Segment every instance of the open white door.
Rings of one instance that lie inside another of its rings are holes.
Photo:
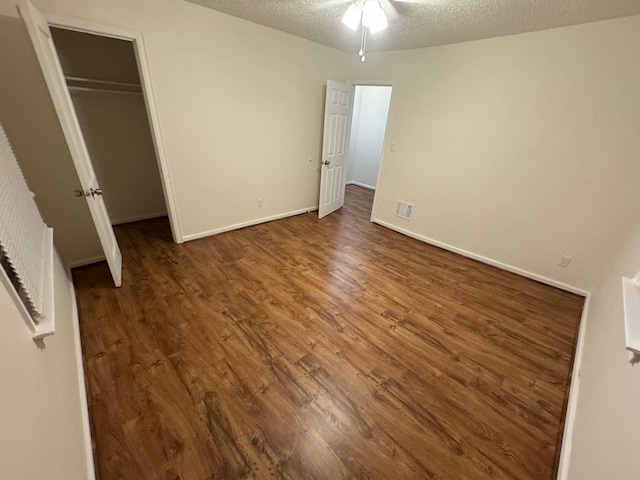
[[[344,203],[345,183],[345,162],[347,158],[347,147],[351,126],[355,86],[328,80],[326,93],[322,160],[319,207],[319,219],[342,207]]]
[[[102,196],[102,191],[99,187],[91,161],[65,80],[48,24],[38,10],[28,0],[24,0],[20,5],[20,12],[28,30],[67,142],[87,202],[116,287],[121,286],[122,278],[122,257]]]

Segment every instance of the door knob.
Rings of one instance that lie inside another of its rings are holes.
[[[74,196],[79,197],[87,197],[91,196],[93,197],[97,195],[103,195],[103,192],[101,188],[96,189],[92,188],[91,189],[87,191],[79,190],[74,190]]]
[[[331,164],[332,163],[328,160],[322,162],[323,165],[327,165],[327,166]]]

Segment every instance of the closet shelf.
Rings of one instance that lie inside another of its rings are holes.
[[[78,77],[66,76],[65,78],[68,88],[73,91],[83,91],[109,93],[140,94],[143,92],[140,84],[114,81],[102,80]]]

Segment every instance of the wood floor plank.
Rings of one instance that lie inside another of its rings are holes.
[[[324,219],[305,214],[179,245],[173,243],[166,218],[115,227],[124,258],[123,287],[114,290],[104,263],[73,270],[78,302],[98,480],[331,479],[552,480],[555,472],[572,363],[583,298],[416,241],[369,222],[373,192],[350,185],[344,208]]]

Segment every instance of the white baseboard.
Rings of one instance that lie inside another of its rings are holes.
[[[76,268],[104,261],[106,261],[106,258],[103,254],[102,256],[98,256],[86,259],[84,259],[69,263],[67,266],[70,269]]]
[[[373,222],[407,236],[438,247],[484,263],[537,281],[566,291],[586,297],[589,292],[573,286],[515,267],[490,258],[479,255],[409,231],[378,219],[374,217]]]
[[[79,322],[79,316],[76,295],[70,269],[68,267],[67,272],[69,281],[72,312],[72,322],[76,361],[76,365],[78,376],[78,382],[81,412],[83,431],[84,445],[87,473],[87,480],[95,480],[96,478],[92,443],[91,428],[89,416],[88,404],[84,370]]]
[[[160,212],[149,214],[145,214],[126,218],[122,219],[112,220],[111,222],[113,226],[120,225],[126,223],[152,219],[166,216],[168,215],[166,211]]]
[[[346,182],[346,185],[354,185],[375,191],[376,189],[376,187],[372,186],[362,183],[354,181],[350,181]]]
[[[207,237],[230,231],[239,229],[272,221],[302,214],[318,210],[318,206],[313,206],[307,208],[285,213],[257,219],[232,225],[195,234],[182,236],[184,241],[189,241]]]
[[[582,363],[586,329],[591,295],[589,294],[586,298],[582,313],[575,352],[572,372],[572,376],[569,388],[569,396],[566,409],[565,420],[558,470],[557,480],[568,480],[568,476],[570,463],[570,457],[572,449],[573,432],[575,425],[576,411],[580,386],[580,376]]]

